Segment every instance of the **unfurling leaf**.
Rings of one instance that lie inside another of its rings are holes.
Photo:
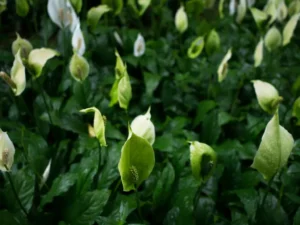
[[[100,143],[101,146],[107,146],[106,142],[105,133],[105,120],[100,111],[95,107],[92,107],[88,108],[80,110],[80,112],[84,113],[93,112],[94,114],[94,119],[93,126],[95,134]]]
[[[58,52],[52,49],[45,48],[41,48],[39,49],[35,49],[30,52],[28,58],[28,63],[32,71],[35,78],[39,77],[41,75],[42,71],[43,68],[47,61],[55,56],[58,56],[59,54]]]
[[[155,163],[155,159],[154,152],[150,144],[145,139],[140,137],[136,135],[130,131],[130,134],[128,139],[123,146],[121,152],[121,157],[118,166],[124,191],[136,190],[144,180],[146,180],[151,173],[153,169]]]
[[[232,55],[232,52],[230,48],[224,57],[218,68],[218,80],[220,84],[225,78],[226,78],[228,70],[228,62],[230,59]]]
[[[123,0],[102,0],[102,4],[106,5],[113,10],[115,15],[121,14],[119,13],[122,11],[123,7]]]
[[[300,97],[298,97],[294,103],[293,106],[292,112],[292,116],[297,118],[297,122],[296,125],[299,126],[300,126]]]
[[[193,59],[200,55],[204,47],[204,39],[201,35],[200,37],[197,37],[191,44],[188,50],[188,53],[187,54],[189,58]]]
[[[118,52],[116,51],[115,53],[116,57],[115,76],[116,78],[112,88],[110,92],[111,101],[110,102],[110,106],[112,106],[118,102],[119,102],[119,106],[124,109],[127,110],[130,101],[132,96],[132,92],[129,75],[128,75],[126,67],[121,58]]]
[[[276,49],[281,46],[282,42],[282,39],[281,34],[277,28],[275,27],[271,27],[273,28],[270,28],[265,36],[264,40],[266,48],[271,52],[272,51]]]
[[[261,63],[263,59],[263,38],[261,38],[255,49],[254,56],[254,63],[255,61],[254,66],[256,67],[260,66]]]
[[[220,47],[220,38],[218,33],[214,30],[214,29],[209,32],[211,33],[209,33],[205,43],[205,49],[207,54],[210,55],[217,51]]]
[[[295,29],[297,25],[297,23],[300,17],[300,13],[293,15],[290,19],[285,26],[283,30],[283,46],[288,45],[293,35]]]
[[[106,5],[100,5],[96,7],[92,7],[88,12],[87,17],[87,22],[89,26],[93,29],[95,29],[99,21],[103,14],[107,13],[108,12],[112,10]]]
[[[85,58],[76,53],[74,53],[72,57],[69,65],[69,69],[72,76],[76,81],[81,82],[82,82],[88,77],[89,73],[89,64]]]
[[[286,129],[279,125],[279,121],[278,110],[272,118],[267,125],[265,130],[258,150],[255,156],[253,163],[250,167],[257,169],[263,176],[266,180],[270,180],[279,170],[287,164],[288,159],[293,147],[294,141],[292,136]]]
[[[0,170],[5,171],[10,170],[12,166],[14,159],[15,149],[13,144],[6,132],[3,132],[0,128]]]
[[[261,28],[264,22],[268,19],[268,15],[267,13],[256,8],[250,8],[250,10],[257,26],[259,28]]]
[[[18,51],[20,48],[21,50],[21,58],[27,58],[29,54],[33,48],[30,42],[26,39],[21,38],[19,34],[17,32],[17,38],[12,44],[12,52],[14,56]]]
[[[203,143],[198,142],[196,141],[192,141],[194,142],[190,142],[190,159],[192,171],[193,176],[197,179],[204,182],[212,175],[213,171],[216,166],[216,161],[217,157],[215,151],[209,146]]]
[[[278,109],[279,103],[284,99],[280,96],[279,96],[278,92],[274,86],[269,83],[261,81],[261,80],[252,80],[254,87],[258,102],[261,108],[265,111],[271,114],[272,114]]]
[[[177,30],[181,33],[185,32],[188,27],[188,18],[183,5],[181,5],[181,6],[177,11],[175,15],[175,25]]]
[[[137,116],[132,122],[130,126],[133,133],[134,133],[138,136],[143,138],[148,141],[152,146],[155,140],[155,128],[152,122],[151,121],[151,117],[150,110],[151,110],[150,106],[146,114]]]

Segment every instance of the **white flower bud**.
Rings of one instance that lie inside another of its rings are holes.
[[[80,28],[80,23],[78,23],[73,34],[72,39],[72,44],[73,50],[81,56],[85,53],[86,48],[84,38],[82,32]]]
[[[135,57],[139,57],[143,55],[145,51],[145,41],[143,36],[139,33],[136,40],[134,44],[134,55]]]
[[[131,128],[132,132],[138,136],[143,138],[149,142],[152,146],[155,140],[155,128],[153,124],[150,119],[151,119],[150,109],[151,111],[151,109],[150,106],[146,114],[137,116],[132,122],[131,124]]]
[[[5,171],[10,170],[10,169],[12,166],[14,159],[15,149],[13,144],[5,131],[4,133],[0,128],[0,170]]]

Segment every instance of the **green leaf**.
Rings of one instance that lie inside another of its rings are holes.
[[[161,76],[159,75],[146,72],[143,73],[144,78],[144,82],[146,87],[146,93],[148,96],[152,96],[153,94],[153,93],[158,86],[161,79]]]
[[[259,171],[263,176],[266,180],[270,180],[280,169],[286,165],[288,159],[293,147],[294,141],[292,136],[286,129],[279,125],[279,116],[277,111],[273,117],[267,125],[264,133],[262,139],[261,143],[258,150],[256,154],[252,165],[251,166]]]
[[[206,39],[205,50],[208,55],[210,55],[217,51],[220,47],[220,39],[219,35],[216,31],[216,30],[212,29],[214,30],[211,30]]]
[[[211,198],[205,197],[200,197],[197,203],[195,210],[195,216],[197,221],[201,221],[201,225],[209,225],[214,224],[214,219],[215,203]]]
[[[28,169],[24,169],[22,170],[18,170],[15,174],[11,174],[15,189],[18,196],[22,204],[27,211],[29,211],[32,205],[33,196],[34,192],[34,177],[32,173],[30,173]],[[20,208],[19,204],[16,199],[12,190],[12,188],[8,180],[5,184],[5,196],[7,203],[9,209],[18,209]]]
[[[240,200],[243,204],[249,218],[254,219],[256,214],[256,212],[258,205],[258,195],[255,189],[251,188],[252,189],[247,189],[237,190],[235,191]]]
[[[118,87],[120,80],[121,79],[116,79],[114,82],[114,83],[110,92],[110,98],[111,98],[109,106],[111,107],[111,106],[115,105],[118,101]]]
[[[194,122],[194,126],[196,126],[198,125],[204,120],[205,116],[208,112],[216,107],[216,102],[212,100],[204,100],[198,103],[198,104],[196,116]]]
[[[187,54],[189,58],[193,59],[199,56],[201,53],[204,47],[204,40],[203,36],[200,36],[196,38],[191,44],[188,50]]]
[[[143,181],[146,180],[152,171],[155,163],[155,159],[154,152],[150,144],[144,139],[138,136],[131,132],[129,139],[125,143],[122,148],[121,152],[121,156],[118,167],[120,173],[124,191],[136,190]]]
[[[87,17],[87,22],[89,26],[91,26],[92,29],[95,29],[99,21],[103,14],[104,14],[110,11],[111,9],[106,5],[100,5],[96,7],[92,7],[88,12]]]
[[[171,163],[169,162],[167,162],[167,163],[161,174],[153,192],[153,201],[156,206],[160,206],[165,204],[166,201],[170,195],[172,190],[172,186],[174,182],[175,178],[175,172],[173,167]]]
[[[48,203],[50,203],[52,202],[54,197],[59,196],[63,194],[69,190],[75,183],[77,179],[77,175],[72,173],[65,173],[67,174],[62,174],[60,175],[54,180],[52,185],[51,188],[48,193],[47,193],[43,196],[42,197],[40,206],[42,207]]]
[[[300,224],[300,206],[295,214],[293,221],[294,221],[293,224],[293,225],[297,225]]]
[[[195,141],[191,142],[190,143],[190,157],[192,172],[194,177],[202,182],[203,181],[205,182],[212,174],[214,169],[216,166],[216,161],[217,157],[216,154],[212,148],[206,144]]]
[[[18,220],[13,214],[6,210],[2,210],[1,212],[0,210],[1,225],[21,225],[21,224]]]
[[[69,206],[64,213],[64,217],[65,221],[72,225],[91,225],[95,222],[97,217],[102,213],[103,209],[107,202],[110,195],[110,191],[108,190],[96,190],[94,191],[88,192],[78,198],[75,202],[75,203]]]

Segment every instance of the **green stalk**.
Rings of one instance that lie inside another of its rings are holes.
[[[97,172],[94,178],[94,188],[97,189],[99,178],[101,170],[101,160],[102,160],[101,156],[102,148],[99,141],[97,139],[99,152],[98,165]]]
[[[140,201],[137,188],[136,187],[135,192],[137,206],[138,216],[140,217],[141,221],[143,221],[143,217],[142,217],[140,205]]]
[[[23,206],[17,193],[12,179],[9,172],[6,173],[9,181],[12,188],[12,190],[17,201],[21,209],[28,218],[28,213],[26,211],[25,207]],[[6,165],[4,165],[7,171],[9,171],[9,170]]]

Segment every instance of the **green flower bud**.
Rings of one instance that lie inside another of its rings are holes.
[[[22,16],[20,17],[24,17],[28,14],[29,10],[29,5],[27,1],[28,0],[16,0],[15,4],[16,6],[16,11],[17,15]]]
[[[70,0],[71,3],[76,12],[79,13],[81,11],[82,7],[82,0]]]
[[[266,48],[267,48],[270,52],[281,46],[282,42],[282,39],[281,34],[277,28],[275,27],[271,27],[273,28],[270,28],[265,36],[265,40],[264,38]]]
[[[283,33],[283,46],[288,45],[294,33],[294,31],[297,25],[298,21],[300,17],[300,13],[293,15],[287,23],[284,28]]]
[[[237,23],[241,23],[243,20],[246,14],[247,9],[247,5],[246,0],[240,0],[240,2],[237,8],[237,14],[236,21]]]
[[[107,146],[105,136],[105,121],[104,116],[102,116],[101,112],[95,107],[91,107],[89,108],[88,108],[80,110],[80,112],[84,113],[93,112],[94,114],[94,119],[93,126],[95,135],[99,141],[101,146]]]
[[[57,56],[60,54],[56,51],[51,49],[45,48],[41,48],[39,49],[35,49],[30,52],[28,58],[28,64],[35,78],[39,77],[41,75],[42,71],[43,68],[47,61],[55,56]]]
[[[254,66],[256,67],[260,66],[261,63],[263,59],[263,39],[261,38],[255,49],[254,58],[254,63],[255,61]]]
[[[14,159],[15,150],[14,146],[6,132],[3,132],[0,128],[0,170],[5,171],[7,171],[11,169]]]
[[[155,163],[155,158],[154,151],[151,145],[145,139],[138,136],[130,131],[129,137],[123,146],[121,152],[121,157],[118,166],[124,191],[136,190],[140,186],[142,182],[148,178],[152,171],[154,167]]]
[[[230,48],[224,57],[218,68],[218,79],[219,83],[220,83],[226,78],[228,70],[228,62],[230,59],[232,55],[232,52]]]
[[[137,116],[132,122],[130,126],[131,126],[132,132],[148,141],[152,146],[155,140],[155,128],[153,124],[150,119],[151,119],[150,109],[151,111],[151,109],[150,106],[146,114]]]
[[[190,158],[192,173],[195,178],[196,179],[205,182],[212,174],[216,165],[217,156],[214,150],[209,146],[203,143],[198,142],[196,141],[192,141],[194,142],[190,142]]]
[[[12,52],[14,56],[18,51],[20,48],[21,52],[21,58],[27,58],[29,54],[33,48],[30,42],[26,39],[21,38],[19,34],[17,33],[16,32],[17,38],[12,44]]]
[[[269,83],[261,81],[262,80],[252,80],[253,83],[257,99],[260,106],[263,110],[273,115],[278,108],[279,104],[283,99],[281,96],[279,96],[278,92],[274,86]]]
[[[106,5],[100,5],[96,7],[92,7],[88,12],[87,17],[87,22],[89,26],[93,29],[95,29],[99,21],[103,14],[107,13],[108,12],[112,10]]]
[[[175,25],[177,30],[181,33],[185,32],[188,27],[188,18],[183,5],[181,5],[181,6],[177,11],[175,17]]]
[[[191,45],[188,50],[187,54],[189,58],[193,59],[200,55],[204,47],[204,38],[201,36],[197,38],[191,43]]]
[[[293,106],[292,112],[292,116],[297,118],[297,122],[296,125],[299,126],[300,126],[300,97],[298,97],[294,103]]]
[[[15,59],[13,65],[11,69],[11,79],[14,83],[16,86],[16,88],[13,88],[13,91],[16,96],[20,95],[25,89],[26,85],[26,78],[25,71],[25,67],[22,62],[20,54],[20,48],[19,50],[15,56]]]
[[[213,31],[212,29],[208,35],[207,40],[206,38],[205,49],[207,54],[210,55],[217,51],[220,47],[220,38],[217,32],[213,29]]]
[[[86,59],[78,54],[76,53],[74,53],[72,57],[69,65],[69,69],[72,76],[75,80],[79,82],[83,82],[87,77],[89,74],[89,69],[90,71],[89,65]]]

